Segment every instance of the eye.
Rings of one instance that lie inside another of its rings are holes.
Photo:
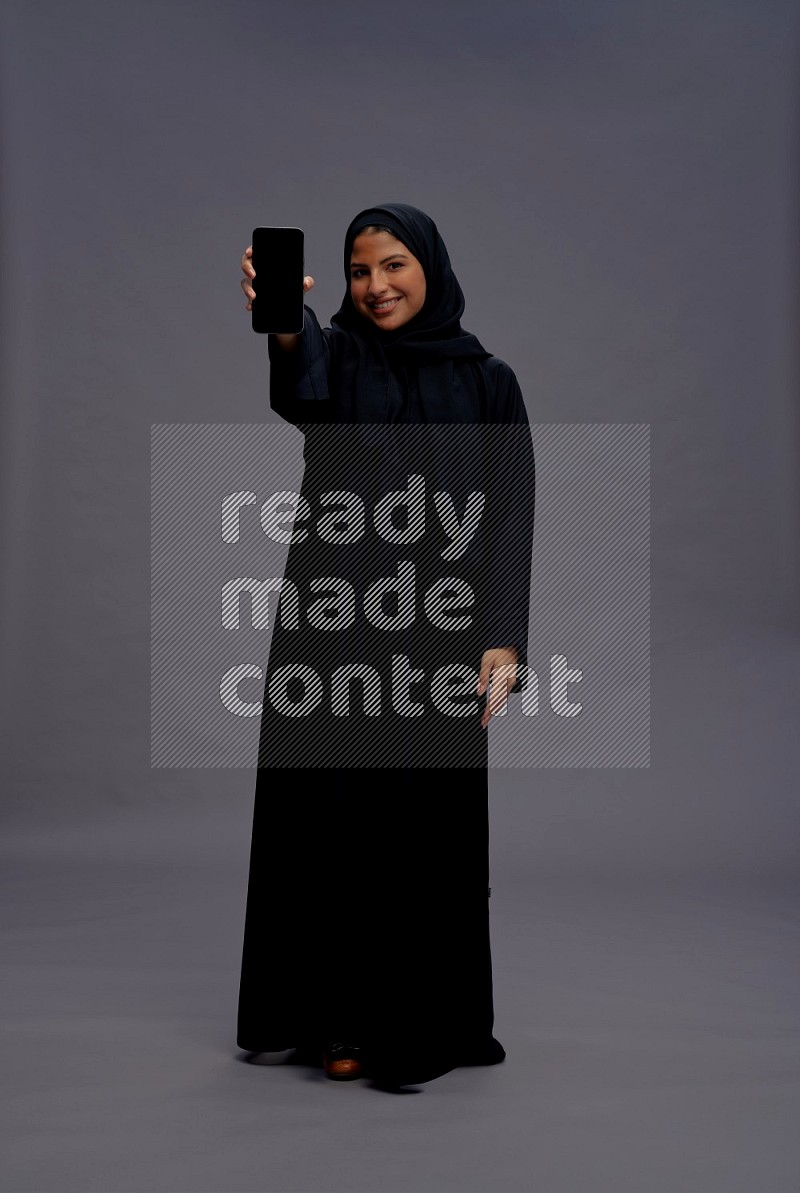
[[[400,261],[388,262],[387,268],[390,269],[395,270],[403,268],[405,263]],[[358,268],[351,271],[351,278],[355,279],[360,277],[368,271]]]

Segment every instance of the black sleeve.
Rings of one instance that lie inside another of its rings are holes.
[[[535,497],[535,463],[531,429],[520,386],[511,367],[494,357],[495,385],[486,430],[489,440],[491,510],[490,514],[489,587],[490,596],[486,623],[485,650],[511,646],[517,650],[517,664],[528,666],[528,631]],[[517,680],[511,692],[518,692],[529,685],[524,677]]]
[[[291,353],[280,348],[274,335],[267,335],[270,365],[270,407],[287,421],[296,425],[328,421],[332,416],[333,403],[329,388],[332,359],[332,333],[330,328],[322,329],[312,308],[304,304],[304,325],[297,348]]]

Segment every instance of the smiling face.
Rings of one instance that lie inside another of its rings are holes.
[[[426,293],[426,279],[421,263],[403,243],[386,231],[374,232],[363,231],[354,239],[350,265],[350,294],[357,311],[376,326],[389,330],[400,327],[414,316],[423,306]]]

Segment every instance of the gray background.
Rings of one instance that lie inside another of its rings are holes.
[[[2,603],[5,1027],[3,1189],[18,1191],[472,1190],[795,1191],[800,1167],[794,1138],[798,1085],[796,840],[798,519],[796,377],[796,6],[774,0],[458,4],[66,3],[15,1],[2,7]],[[268,420],[266,344],[253,337],[239,286],[239,258],[257,222],[302,225],[314,308],[325,323],[344,291],[340,249],[348,220],[363,206],[391,199],[415,203],[439,222],[468,301],[463,324],[517,371],[532,422],[652,423],[652,759],[651,768],[501,771],[492,776],[492,900],[497,1034],[509,1053],[501,1067],[460,1070],[404,1096],[330,1082],[314,1070],[246,1065],[235,1047],[235,1016],[255,771],[149,769],[149,444],[151,423]]]

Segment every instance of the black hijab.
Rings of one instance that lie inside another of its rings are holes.
[[[460,322],[465,306],[464,295],[453,271],[446,247],[433,219],[420,209],[407,204],[391,203],[364,209],[355,216],[347,229],[344,248],[344,269],[347,286],[341,307],[331,320],[332,325],[346,329],[365,339],[372,338],[396,358],[419,363],[458,358],[486,359],[492,354],[486,351],[475,336],[462,328]],[[359,232],[369,225],[382,225],[407,247],[422,265],[426,280],[426,295],[422,309],[398,329],[385,331],[373,325],[356,310],[350,294],[350,264],[354,241]]]
[[[493,355],[485,349],[476,336],[462,328],[460,321],[465,305],[463,292],[453,271],[447,249],[432,217],[409,204],[389,203],[363,209],[352,220],[346,232],[343,261],[347,288],[340,309],[330,318],[335,337],[337,368],[346,419],[382,422],[479,422],[485,417],[486,385],[481,364]],[[418,258],[426,277],[426,296],[421,310],[399,328],[383,331],[361,315],[354,306],[350,293],[350,264],[354,240],[359,232],[371,224],[384,226]]]

